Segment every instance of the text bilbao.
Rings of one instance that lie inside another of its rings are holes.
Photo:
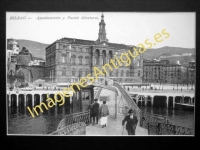
[[[46,105],[45,103],[41,102],[40,105],[36,105],[33,109],[37,116],[38,114],[36,108],[39,108],[42,113],[43,111],[41,107],[43,105],[48,111],[48,107],[51,108],[54,106],[55,106],[55,102],[59,103],[59,106],[62,106],[65,102],[65,98],[63,97],[70,97],[75,93],[74,86],[75,84],[78,90],[80,90],[82,86],[84,88],[91,84],[93,84],[95,80],[98,80],[98,76],[100,75],[104,76],[109,73],[108,72],[107,70],[108,68],[111,72],[114,68],[116,69],[123,65],[122,63],[124,63],[125,66],[129,66],[131,63],[131,58],[135,58],[146,51],[146,49],[144,45],[142,44],[138,44],[137,47],[133,47],[133,51],[131,53],[131,50],[128,50],[128,52],[121,53],[120,57],[118,59],[115,54],[114,57],[114,59],[110,59],[109,61],[110,63],[105,64],[101,67],[102,69],[101,71],[98,67],[94,67],[94,77],[89,74],[85,77],[82,77],[79,82],[79,84],[77,83],[72,83],[69,88],[64,88],[62,92],[57,92],[54,96],[55,101],[47,95],[47,100],[45,100],[49,103]],[[154,37],[155,41],[160,42],[161,42],[164,40],[160,38],[163,36],[159,33],[156,33]],[[165,39],[169,37],[169,33],[165,32],[165,28],[163,31],[162,29],[162,34],[166,35]],[[151,48],[152,46],[152,45],[148,40],[150,39],[146,39],[144,44],[148,44]],[[34,115],[31,111],[29,107],[27,107],[27,108],[34,119]],[[60,98],[58,100],[58,94]]]

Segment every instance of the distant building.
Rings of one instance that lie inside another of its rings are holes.
[[[195,61],[191,61],[191,63],[190,61],[187,68],[188,70],[187,69],[188,74],[188,84],[194,84],[195,82]]]
[[[164,78],[163,74],[164,68],[165,65],[169,64],[169,61],[167,60],[159,60],[155,59],[153,60],[144,60],[143,63],[143,82],[148,83],[158,83],[163,82]]]
[[[34,59],[30,61],[28,65],[31,66],[35,65],[37,66],[41,65],[39,66],[45,66],[45,60],[41,58],[35,57],[32,58]]]
[[[8,69],[7,70],[8,76],[9,78],[14,78],[19,82],[21,83],[26,82],[32,82],[38,79],[40,79],[44,80],[45,64],[45,60],[41,59],[43,58],[33,57],[32,55],[24,46],[21,51],[18,49],[16,49],[20,47],[16,45],[18,43],[12,40],[8,40],[8,42],[7,47],[9,48],[7,54],[7,65]],[[8,82],[10,81],[12,80],[8,80]],[[12,74],[12,77],[11,76]]]
[[[186,68],[183,66],[178,62],[177,64],[169,64],[162,66],[164,67],[163,70],[164,83],[180,84],[182,84],[184,79],[186,76],[185,71],[186,73]]]
[[[13,62],[13,60],[18,53],[19,53],[20,49],[20,48],[17,42],[13,39],[8,39],[7,42],[7,61],[10,62],[11,62],[11,58],[12,60]]]
[[[182,66],[178,60],[176,64],[169,64],[171,63],[167,60],[159,60],[155,59],[153,60],[144,60],[143,63],[143,74],[144,74],[143,78],[143,82],[150,83],[168,83],[179,84],[183,83],[183,81],[186,77],[186,67]]]

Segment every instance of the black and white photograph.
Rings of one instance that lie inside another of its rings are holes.
[[[196,83],[196,12],[110,12],[106,11],[92,12],[55,12],[51,11],[47,12],[12,12],[6,11],[6,18],[6,113],[7,135],[44,136],[166,136],[195,136],[195,107],[196,99],[195,95]]]

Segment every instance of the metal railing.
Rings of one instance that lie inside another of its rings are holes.
[[[147,129],[148,128],[147,124],[149,123],[147,122],[153,122],[154,124],[163,123],[170,124],[172,125],[173,124],[168,118],[167,120],[167,116],[159,115],[145,112],[141,111],[137,105],[130,96],[127,92],[127,91],[122,88],[119,84],[120,83],[114,82],[114,84],[113,85],[117,87],[120,91],[122,95],[127,102],[130,107],[129,108],[125,106],[123,110],[125,111],[123,112],[126,116],[128,109],[132,108],[137,111],[136,112],[139,122],[139,125],[142,127]]]
[[[80,122],[78,123],[72,124],[59,129],[49,134],[52,135],[86,135],[86,124],[84,122]]]
[[[119,83],[115,82],[114,81],[113,86],[117,87],[126,101],[127,101],[129,108],[133,108],[136,112],[136,114],[139,120],[140,118],[140,111],[141,111],[137,105],[132,99],[128,93],[121,87]]]
[[[84,122],[87,126],[90,122],[90,109],[89,111],[81,112],[68,115],[65,116],[60,122],[57,128],[57,130],[61,129],[62,128],[72,124],[77,123]]]
[[[147,124],[148,128],[147,126],[148,131],[148,135],[194,135],[194,130],[190,128],[174,125],[172,124],[164,123],[148,122]]]
[[[173,124],[168,118],[167,120],[167,116],[159,115],[150,113],[144,112],[141,111],[140,118],[140,126],[143,127],[147,129],[148,127],[148,123],[151,122],[153,122],[151,123],[157,125],[158,123],[162,123]]]

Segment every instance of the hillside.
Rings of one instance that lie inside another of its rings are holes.
[[[37,57],[45,59],[45,48],[50,44],[45,44],[33,41],[27,40],[16,40],[20,46],[20,49],[21,51],[22,47],[26,47],[29,51],[34,57]]]
[[[194,60],[195,60],[195,49],[176,47],[169,47],[168,46],[164,47],[155,49],[147,49],[143,56],[144,56],[145,59],[155,59],[153,58],[167,59],[171,61],[169,62],[175,62],[178,60],[179,60],[181,64],[187,64],[189,61]],[[25,47],[31,52],[34,57],[37,57],[45,59],[45,47],[46,47],[50,44],[45,44],[33,41],[27,40],[16,40],[19,44],[20,45],[20,49],[23,47]],[[189,54],[191,55],[188,55]]]
[[[158,57],[164,54],[166,57],[166,55],[169,56],[171,54],[184,55],[182,54],[188,53],[192,53],[190,54],[195,55],[195,49],[193,48],[194,49],[187,48],[173,47],[169,47],[168,46],[164,47],[155,49],[147,49],[145,53],[144,51],[144,58],[149,59],[155,59],[153,58]]]

